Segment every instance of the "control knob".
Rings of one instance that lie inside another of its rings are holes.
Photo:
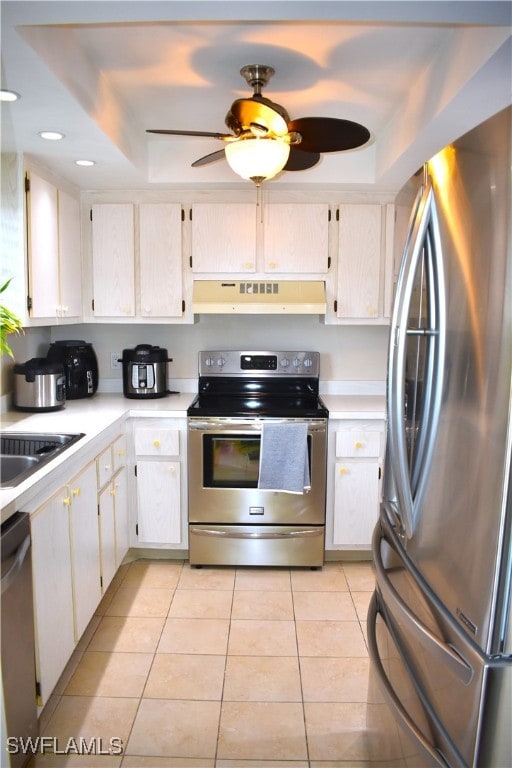
[[[313,364],[313,360],[312,362],[311,358],[305,358],[303,362],[305,368],[310,368]]]
[[[289,359],[285,357],[286,358],[282,358],[280,362],[281,367],[286,368],[288,367],[290,363]]]

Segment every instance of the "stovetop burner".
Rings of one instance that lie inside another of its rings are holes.
[[[263,417],[288,417],[327,418],[328,412],[319,395],[319,352],[277,352],[227,351],[201,352],[199,358],[199,379],[198,394],[188,410],[188,416]]]

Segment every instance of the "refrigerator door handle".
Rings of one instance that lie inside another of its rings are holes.
[[[449,644],[435,635],[409,608],[395,589],[388,576],[382,559],[381,544],[383,540],[392,548],[396,556],[401,559],[398,551],[387,538],[383,539],[380,526],[376,526],[373,536],[372,548],[374,564],[378,585],[386,604],[396,607],[404,620],[415,637],[428,652],[438,656],[466,686],[470,683],[474,675],[474,671],[464,658]],[[403,567],[407,569],[405,562]]]
[[[416,509],[420,506],[425,487],[436,434],[436,424],[442,387],[444,348],[445,304],[442,268],[442,254],[433,186],[431,180],[427,177],[415,204],[397,285],[390,334],[387,398],[389,415],[388,452],[398,494],[401,523],[406,537],[410,540],[414,531]],[[428,358],[428,386],[425,391],[425,416],[419,437],[418,465],[412,470],[409,466],[404,408],[406,397],[405,372],[407,348],[407,339],[412,336],[431,338],[433,346]],[[425,251],[428,255],[428,279],[430,287],[429,306],[430,322],[427,328],[408,328],[409,313],[414,289],[416,272]]]
[[[369,653],[375,673],[381,686],[381,690],[388,704],[402,728],[412,736],[416,743],[418,749],[420,749],[431,765],[437,768],[450,768],[449,764],[440,751],[429,742],[406,711],[390,683],[383,666],[379,654],[376,636],[376,624],[378,609],[376,593],[374,593],[370,602],[367,619],[367,630]],[[385,617],[381,615],[385,622]]]

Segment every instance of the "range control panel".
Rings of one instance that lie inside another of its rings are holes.
[[[227,376],[305,376],[319,378],[320,356],[318,352],[304,351],[257,351],[235,350],[212,350],[199,352],[199,376],[206,376],[218,375]]]

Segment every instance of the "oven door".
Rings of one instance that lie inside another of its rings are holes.
[[[325,419],[300,419],[308,422],[308,447],[310,467],[311,489],[303,494],[293,494],[277,491],[261,490],[257,488],[262,424],[262,419],[192,418],[188,421],[189,522],[213,524],[292,525],[323,525],[325,520],[326,446],[327,423]],[[290,421],[281,419],[271,419],[277,422]]]

